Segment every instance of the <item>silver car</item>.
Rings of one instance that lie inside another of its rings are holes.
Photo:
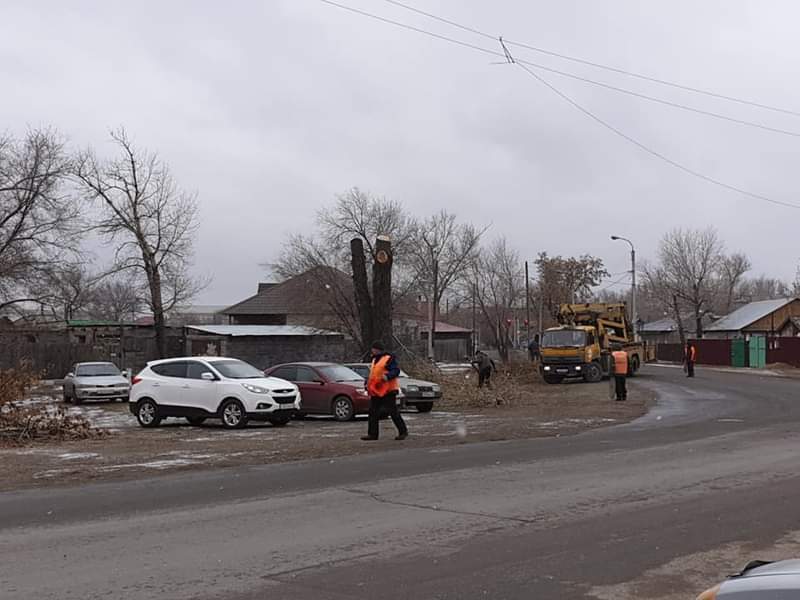
[[[120,400],[127,401],[130,394],[130,383],[117,366],[109,362],[86,362],[75,364],[71,370],[66,376],[63,383],[64,402],[79,404],[87,400]]]
[[[794,559],[775,562],[754,561],[747,565],[742,572],[731,577],[724,582],[708,590],[699,596],[697,600],[787,600],[800,598],[800,560]]]

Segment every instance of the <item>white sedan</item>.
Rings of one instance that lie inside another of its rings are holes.
[[[249,420],[269,421],[275,426],[284,426],[301,407],[299,388],[293,383],[272,377],[266,377],[255,367],[238,359],[215,357],[189,357],[152,361],[132,380],[129,408],[142,427],[156,427],[166,417],[181,417],[198,426],[209,418],[220,418],[224,427],[232,429],[244,427]]]

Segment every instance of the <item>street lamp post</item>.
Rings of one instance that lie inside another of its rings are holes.
[[[638,341],[638,327],[637,323],[638,319],[637,309],[636,270],[636,257],[634,244],[628,239],[620,236],[612,235],[611,240],[616,241],[620,240],[629,243],[631,250],[631,264],[632,286],[631,296],[632,324],[634,341]]]

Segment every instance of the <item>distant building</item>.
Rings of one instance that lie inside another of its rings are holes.
[[[796,337],[800,332],[800,298],[783,298],[777,299],[754,302],[745,305],[716,321],[705,329],[704,337],[711,339],[727,339],[748,338],[754,336]]]

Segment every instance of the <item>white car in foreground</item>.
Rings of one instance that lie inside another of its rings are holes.
[[[220,418],[224,427],[232,429],[244,427],[249,420],[268,421],[276,426],[286,425],[294,414],[300,410],[301,400],[299,389],[295,384],[265,375],[255,367],[237,359],[216,357],[188,357],[152,361],[132,381],[129,408],[142,427],[156,427],[166,417],[184,417],[193,425],[199,425],[209,418]]]

